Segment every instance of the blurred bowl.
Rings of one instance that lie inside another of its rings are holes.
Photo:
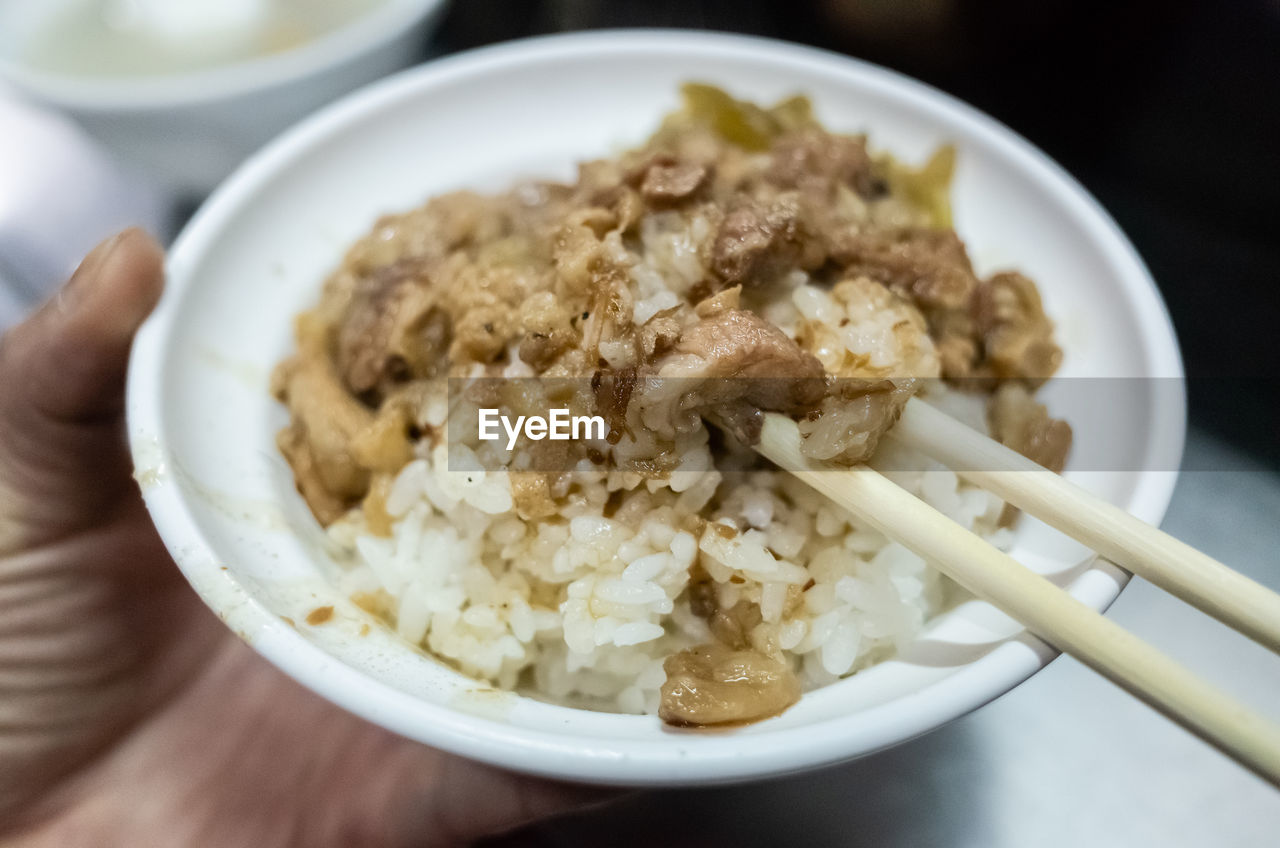
[[[0,153],[0,317],[0,331],[17,321],[25,311],[64,282],[95,244],[130,225],[142,226],[166,242],[172,235],[169,210],[158,193],[122,172],[112,159],[69,118],[21,101],[0,81]]]
[[[129,380],[128,413],[132,449],[148,507],[171,553],[203,599],[265,658],[325,697],[378,724],[445,750],[524,772],[611,784],[663,785],[725,782],[808,769],[865,754],[936,728],[1009,690],[1047,663],[1054,653],[994,608],[972,600],[946,612],[902,655],[811,693],[779,717],[731,731],[682,733],[655,718],[575,710],[492,689],[452,670],[396,637],[332,588],[326,538],[295,491],[293,476],[273,442],[288,417],[267,390],[270,370],[293,349],[292,318],[317,299],[323,279],[381,213],[414,207],[438,192],[463,187],[498,189],[521,177],[573,178],[575,162],[642,141],[679,101],[678,85],[693,78],[723,85],[738,95],[768,102],[799,91],[811,96],[820,119],[837,131],[870,131],[873,145],[917,162],[943,140],[958,145],[954,215],[983,274],[995,265],[1020,267],[1038,281],[1068,355],[1060,379],[1130,377],[1135,404],[1125,413],[1057,407],[1075,425],[1078,443],[1111,450],[1110,470],[1069,476],[1147,521],[1161,520],[1176,477],[1177,468],[1185,420],[1180,361],[1170,322],[1151,279],[1132,248],[1102,209],[1051,160],[995,121],[921,83],[849,58],[768,40],[700,33],[628,31],[562,36],[501,45],[433,63],[357,93],[292,130],[243,166],[196,215],[170,255],[168,290],[136,343]],[[1117,596],[1125,575],[1042,525],[1023,520],[1012,553],[1097,610]],[[309,610],[332,605],[334,616],[319,627],[306,624]],[[1161,377],[1169,391],[1146,392]]]
[[[339,96],[418,61],[427,38],[447,4],[447,0],[384,0],[343,26],[289,50],[198,70],[144,76],[94,77],[56,73],[29,66],[24,56],[33,36],[54,16],[65,10],[72,0],[0,0],[0,73],[31,100],[69,113],[131,170],[164,188],[182,194],[204,195],[255,150],[284,129]]]

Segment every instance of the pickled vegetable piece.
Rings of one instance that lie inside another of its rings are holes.
[[[659,716],[666,723],[677,726],[705,726],[741,724],[761,720],[778,714],[799,700],[801,693],[799,681],[789,667],[780,661],[751,650],[734,650],[721,644],[707,644],[684,650],[667,658],[664,664],[667,678],[661,689]]]
[[[810,101],[802,96],[791,97],[768,109],[734,98],[722,89],[707,84],[689,83],[681,87],[687,113],[695,119],[709,123],[723,139],[747,150],[763,151],[768,149],[772,140],[783,132],[813,124],[813,119]]]

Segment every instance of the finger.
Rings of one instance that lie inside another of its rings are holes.
[[[68,283],[28,321],[16,328],[0,352],[0,376],[17,391],[7,392],[3,401],[10,412],[31,412],[57,422],[94,420],[121,412],[123,400],[123,384],[131,341],[137,329],[156,304],[163,286],[163,251],[153,239],[139,229],[128,229],[100,245],[87,257]]]
[[[126,231],[96,248],[57,295],[0,341],[0,475],[0,552],[21,548],[95,522],[124,502],[130,486],[130,464],[121,429],[125,375],[132,336],[158,300],[163,284],[163,251],[149,236],[137,229]]]
[[[611,802],[632,792],[623,789],[565,783],[516,774],[459,758],[448,757],[433,800],[434,821],[430,830],[436,838],[451,843],[468,844],[477,839],[504,834],[526,825],[571,812],[578,812]]]

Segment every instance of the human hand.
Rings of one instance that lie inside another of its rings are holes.
[[[150,523],[133,479],[123,434],[123,385],[132,336],[158,299],[163,285],[162,251],[146,234],[131,229],[94,249],[59,295],[0,341],[0,800],[0,836],[20,845],[178,846],[445,845],[463,843],[602,798],[602,792],[525,778],[447,755],[388,733],[325,702],[274,669],[229,633],[182,580]]]

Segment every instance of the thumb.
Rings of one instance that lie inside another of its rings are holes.
[[[0,378],[16,391],[5,392],[4,413],[32,417],[60,423],[89,422],[121,412],[124,378],[132,336],[158,300],[163,284],[163,251],[150,236],[138,229],[129,229],[100,244],[88,255],[66,285],[25,323],[15,328],[0,350]]]
[[[129,480],[130,465],[121,427],[125,376],[132,337],[160,296],[163,285],[163,253],[157,242],[140,230],[130,228],[98,246],[86,258],[69,282],[35,314],[0,340],[0,464],[0,553],[6,547],[92,523],[118,502]]]

